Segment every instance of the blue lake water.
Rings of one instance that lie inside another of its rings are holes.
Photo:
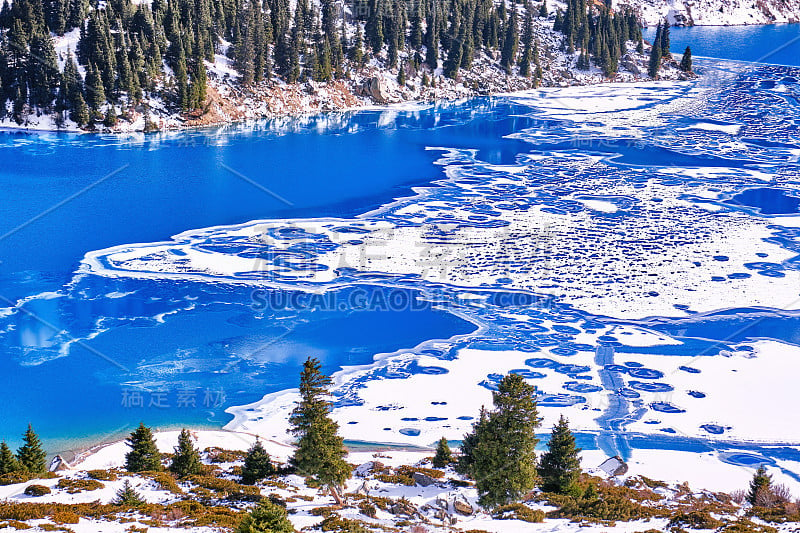
[[[797,68],[768,66],[743,69],[700,59],[699,71],[727,75],[696,107],[662,113],[659,125],[624,123],[598,112],[595,122],[575,122],[510,98],[480,98],[415,110],[371,111],[161,135],[120,137],[1,133],[0,152],[7,163],[0,172],[0,321],[0,435],[13,443],[30,420],[53,450],[83,440],[124,433],[141,420],[162,427],[186,424],[220,427],[231,419],[224,410],[294,386],[300,365],[307,355],[320,358],[327,372],[371,363],[375,354],[412,351],[449,361],[460,348],[531,352],[523,367],[512,370],[534,381],[553,373],[570,379],[561,391],[547,390],[540,399],[543,408],[587,407],[592,394],[617,392],[611,404],[597,411],[597,431],[580,436],[586,443],[625,456],[632,448],[715,449],[713,442],[677,436],[667,422],[655,421],[651,435],[626,435],[624,426],[645,416],[642,394],[674,390],[664,372],[625,361],[624,354],[716,356],[723,352],[747,353],[754,341],[767,338],[800,347],[798,312],[755,306],[696,313],[683,301],[664,314],[639,320],[597,315],[565,303],[558,291],[577,282],[567,274],[522,290],[516,284],[533,273],[555,271],[553,264],[585,263],[599,299],[611,287],[625,291],[630,280],[612,276],[603,256],[679,245],[711,227],[708,220],[736,213],[759,220],[768,216],[774,230],[769,240],[800,257],[800,233],[779,219],[798,211],[800,131]],[[329,234],[345,234],[351,246],[371,237],[367,221],[401,232],[425,227],[433,245],[452,242],[458,229],[489,231],[507,226],[509,217],[537,210],[562,217],[589,215],[601,230],[577,237],[580,225],[563,232],[543,257],[515,253],[513,243],[529,235],[512,235],[502,249],[475,250],[473,270],[493,272],[490,280],[470,285],[423,280],[424,264],[416,272],[370,269],[368,255],[358,266],[321,264],[320,257],[343,246]],[[696,54],[735,59],[727,47],[733,39],[770,46],[797,33],[797,25],[738,29],[674,29],[673,47],[692,37]],[[297,229],[301,222],[284,221],[264,241],[241,235],[239,226],[190,233],[130,265],[91,252],[109,247],[162,242],[181,232],[251,221],[333,217],[326,230]],[[708,249],[706,283],[727,284],[760,276],[779,279],[800,269],[796,258],[780,261],[755,248],[750,259],[731,266],[730,258]],[[632,346],[609,334],[588,345],[577,337],[617,326],[636,326],[680,340],[680,344]],[[652,182],[681,192],[706,187],[715,197],[679,193],[680,201],[719,207],[694,219],[675,208],[654,210],[665,198],[645,196]],[[416,373],[445,374],[445,368],[407,364],[376,371],[378,379],[400,379]],[[593,378],[589,366],[557,362],[549,353],[563,358],[590,351],[599,370]],[[645,291],[631,289],[631,299],[658,299],[664,290],[655,279]],[[357,405],[361,381],[337,396],[337,406]],[[103,258],[104,275],[80,269],[84,254]],[[225,263],[246,259],[235,273],[208,275],[220,257]],[[648,407],[663,416],[680,415],[684,409],[664,400]],[[639,102],[644,111],[663,101],[663,88],[655,87]],[[741,449],[761,457],[777,457],[778,449],[743,445]],[[646,226],[647,237],[627,236],[650,216],[669,217]],[[307,271],[336,272],[335,282],[314,282]],[[710,422],[701,427],[709,436],[724,434],[727,426]],[[492,371],[478,385],[493,390],[502,375]],[[198,258],[212,265],[199,276],[192,270]],[[676,88],[673,99],[686,98],[693,83]],[[731,40],[708,38],[712,31],[730,31]],[[626,195],[611,191],[615,182],[631,187]],[[766,183],[749,172],[774,172]],[[747,455],[730,455],[731,463],[746,463]],[[768,63],[791,63],[777,52]],[[465,290],[482,303],[461,299]],[[423,185],[429,207],[420,208]]]
[[[693,56],[699,56],[762,63],[796,66],[800,65],[800,24],[777,24],[757,26],[700,26],[671,28],[670,41],[671,51],[679,60],[687,45],[691,47]],[[644,35],[646,40],[651,40],[655,34],[655,27],[645,29]]]

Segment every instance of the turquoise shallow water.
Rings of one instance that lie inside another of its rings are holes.
[[[366,112],[147,137],[114,138],[65,135],[1,134],[0,151],[9,163],[0,168],[3,195],[0,205],[0,294],[9,307],[0,319],[0,377],[0,434],[14,442],[29,420],[50,444],[122,432],[143,420],[155,426],[196,425],[221,426],[230,419],[223,409],[255,401],[264,394],[294,386],[299,365],[309,354],[321,358],[327,371],[371,362],[374,354],[411,349],[435,339],[452,339],[450,350],[423,349],[435,357],[452,358],[459,347],[531,351],[525,372],[532,380],[551,371],[576,378],[564,391],[547,391],[542,407],[579,406],[592,391],[620,389],[619,401],[598,414],[598,433],[583,437],[603,449],[624,454],[632,447],[672,446],[700,451],[709,443],[678,438],[665,421],[646,436],[620,436],[627,418],[644,415],[639,393],[672,386],[652,369],[627,367],[615,360],[632,349],[613,337],[591,346],[578,342],[577,335],[625,320],[591,315],[561,303],[550,286],[545,294],[505,289],[514,277],[543,265],[510,258],[493,280],[484,286],[487,306],[479,309],[454,300],[458,287],[421,282],[413,275],[343,269],[331,299],[304,300],[303,280],[292,276],[336,244],[309,232],[283,252],[224,231],[170,250],[167,260],[180,264],[181,254],[197,251],[211,257],[269,261],[281,267],[282,287],[255,292],[245,281],[264,272],[239,271],[232,277],[203,282],[167,277],[136,278],[75,274],[85,253],[111,246],[162,241],[181,231],[258,219],[358,216],[400,197],[410,197],[414,186],[430,185],[440,208],[425,223],[481,229],[502,225],[499,214],[540,208],[566,216],[587,210],[574,196],[613,203],[619,211],[599,215],[608,232],[622,232],[626,220],[641,218],[647,211],[638,197],[598,195],[595,186],[616,178],[644,187],[651,177],[678,188],[704,181],[662,172],[674,167],[750,169],[772,164],[781,174],[767,185],[743,173],[722,178],[736,193],[715,201],[724,209],[754,216],[791,214],[797,210],[798,170],[790,155],[798,146],[798,70],[766,67],[732,74],[696,112],[665,114],[659,127],[643,125],[645,143],[620,135],[576,131],[575,124],[505,98],[482,98],[414,111]],[[731,309],[682,321],[670,316],[651,319],[646,327],[682,339],[681,345],[636,350],[660,355],[717,354],[724,350],[747,350],[747,343],[762,337],[800,345],[797,314],[773,309]],[[733,272],[711,271],[708,280],[721,283],[744,276],[780,277],[797,268],[796,261],[774,262],[764,257]],[[565,357],[590,350],[603,369],[600,381],[583,384],[581,366],[555,364],[542,350]],[[659,227],[649,242],[631,240],[631,250],[679,238],[690,230],[681,225]],[[408,213],[390,209],[358,220],[375,220],[407,227],[419,225]],[[692,129],[699,124],[739,125],[736,151],[719,150],[731,140],[716,131]],[[562,253],[590,261],[591,236],[582,243],[564,238]],[[546,154],[548,159],[525,172],[525,183],[503,167]],[[799,251],[797,230],[777,230],[773,240],[788,250]],[[380,377],[395,380],[416,372],[435,373],[441,370],[411,366]],[[350,221],[340,229],[356,242],[367,232]],[[572,166],[578,158],[604,158],[604,164],[585,169]],[[467,205],[471,215],[462,221],[446,211]],[[278,237],[290,242],[297,230],[288,222]],[[668,416],[676,407],[662,402],[651,410]],[[783,113],[787,120],[765,123],[763,114]],[[479,385],[492,389],[499,376],[490,373]],[[532,320],[522,324],[507,314],[527,314]],[[477,186],[478,196],[464,196],[467,186]],[[454,183],[443,183],[444,170],[456,176]],[[339,406],[358,400],[346,395],[337,399]],[[709,436],[727,428],[708,424]],[[698,62],[709,72],[719,66]],[[764,455],[753,445],[742,449]],[[708,259],[722,266],[727,259]]]

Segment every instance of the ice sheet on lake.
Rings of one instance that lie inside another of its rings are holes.
[[[419,288],[426,297],[481,326],[478,332],[465,338],[425,343],[411,350],[377,356],[374,366],[345,369],[337,375],[335,415],[348,439],[429,444],[443,435],[460,438],[502,375],[512,370],[537,384],[546,425],[565,412],[576,429],[722,439],[800,441],[797,423],[781,423],[763,414],[777,403],[789,402],[790,384],[774,380],[796,375],[798,356],[793,330],[800,302],[800,271],[795,259],[800,248],[800,232],[773,216],[763,216],[731,199],[743,191],[768,185],[791,192],[800,189],[797,156],[798,117],[798,69],[764,67],[736,73],[736,83],[631,85],[560,89],[508,96],[527,105],[541,122],[513,136],[531,144],[511,165],[487,164],[475,150],[436,147],[446,179],[358,218],[260,221],[186,232],[167,242],[117,247],[86,254],[81,275],[186,280],[320,291],[362,284]],[[291,403],[291,393],[284,393],[232,411],[236,429],[274,434]],[[768,320],[786,321],[784,337],[771,332],[773,341],[755,342],[758,335],[735,336],[725,322],[757,306]],[[685,320],[713,335],[684,334],[673,320]],[[647,317],[667,317],[657,324]]]

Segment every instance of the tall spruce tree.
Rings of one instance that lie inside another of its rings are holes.
[[[507,73],[510,73],[512,67],[515,63],[518,49],[519,39],[516,9],[513,9],[508,26],[505,30],[505,34],[502,52],[501,53],[501,65]]]
[[[649,60],[648,69],[648,75],[652,78],[656,78],[661,65],[662,55],[660,42],[660,38],[655,38],[652,46]],[[660,31],[656,34],[660,36]]]
[[[535,448],[538,442],[535,431],[539,424],[535,388],[517,374],[510,374],[502,379],[493,395],[494,409],[474,425],[473,436],[465,438],[469,448],[461,451],[470,457],[462,466],[476,482],[480,504],[491,508],[517,501],[537,484]]]
[[[199,451],[195,448],[192,437],[189,431],[184,428],[180,433],[177,445],[174,449],[174,454],[169,469],[173,473],[180,477],[199,474],[202,472],[202,465],[200,458]]]
[[[162,470],[161,459],[161,455],[156,445],[151,429],[140,423],[139,427],[131,433],[125,443],[132,449],[126,455],[126,468],[129,472],[158,471]]]
[[[0,444],[0,475],[2,475],[18,471],[20,470],[20,466],[15,456],[5,441],[3,440]]]
[[[661,50],[663,56],[667,58],[671,58],[670,45],[670,26],[669,21],[665,20],[661,28],[661,33],[659,42]]]
[[[275,473],[275,468],[271,462],[270,456],[265,450],[261,441],[257,439],[253,446],[249,449],[245,458],[241,473],[242,483],[251,485]]]
[[[569,428],[568,420],[562,415],[552,431],[551,437],[548,443],[548,451],[542,455],[539,466],[539,474],[542,479],[542,491],[564,494],[574,493],[577,488],[577,481],[581,471],[579,454],[581,449],[576,447],[575,438]]]
[[[18,462],[21,469],[27,472],[38,474],[47,472],[46,459],[46,452],[43,450],[41,442],[38,436],[34,431],[30,423],[27,429],[23,436],[23,444],[18,450],[16,456]]]
[[[297,439],[296,448],[290,462],[300,474],[310,477],[328,488],[337,500],[341,499],[340,488],[351,475],[351,468],[344,459],[347,453],[344,447],[342,438],[338,434],[338,424],[330,418],[331,403],[327,400],[328,388],[332,382],[330,378],[322,373],[320,362],[314,358],[310,358],[305,361],[301,374],[299,390],[301,398],[289,418],[291,432]]]

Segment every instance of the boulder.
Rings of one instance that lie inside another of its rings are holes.
[[[628,472],[628,465],[624,462],[622,458],[618,456],[614,456],[609,458],[597,467],[609,476],[612,477],[623,475]]]
[[[389,102],[389,96],[380,78],[378,77],[373,77],[366,80],[364,86],[364,93],[373,99],[376,103],[385,104]]]
[[[60,472],[65,471],[72,470],[72,468],[60,455],[56,455],[51,461],[48,470],[51,472]]]
[[[418,509],[410,502],[404,499],[401,499],[392,504],[389,510],[391,514],[404,516],[411,517],[417,516],[419,513]]]
[[[453,503],[454,510],[459,514],[466,516],[471,516],[474,512],[473,507],[467,502],[463,500],[456,499]]]
[[[434,478],[425,474],[418,472],[412,472],[412,478],[416,484],[425,487],[436,484],[437,480]]]
[[[635,75],[639,76],[643,74],[643,73],[639,65],[630,55],[625,55],[620,61],[620,66],[624,69],[630,72]]]
[[[354,474],[358,477],[365,477],[372,473],[379,472],[385,469],[385,467],[382,462],[376,461],[369,461],[360,465],[355,469]]]

